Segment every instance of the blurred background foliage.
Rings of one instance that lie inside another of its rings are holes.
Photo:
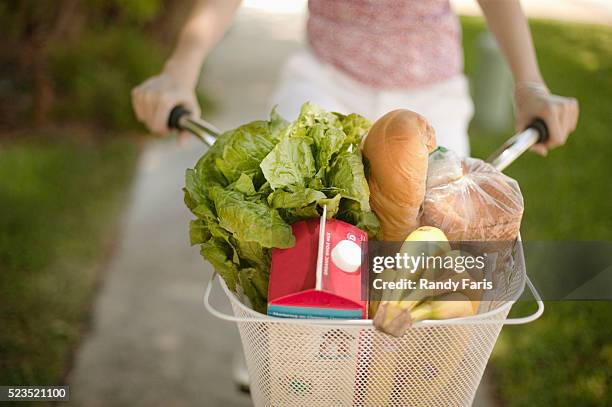
[[[142,129],[134,118],[130,100],[130,89],[159,70],[177,31],[177,26],[191,6],[191,1],[149,0],[25,0],[0,2],[0,101],[0,255],[0,385],[62,383],[71,365],[71,357],[86,326],[94,291],[115,244],[118,225],[138,158]]]
[[[11,130],[30,124],[36,127],[54,125],[67,122],[92,125],[99,129],[114,129],[127,130],[137,128],[130,104],[130,90],[134,85],[159,70],[164,56],[176,31],[176,25],[185,11],[189,9],[191,1],[147,0],[65,0],[51,1],[26,0],[17,2],[0,2],[0,25],[4,33],[0,48],[0,98],[11,101],[0,106],[0,129]]]
[[[0,384],[5,385],[41,385],[62,383],[71,365],[71,356],[86,326],[93,293],[116,242],[117,227],[126,199],[138,151],[132,139],[123,137],[112,137],[103,142],[84,143],[80,140],[58,139],[51,143],[33,139],[0,144],[0,292]]]

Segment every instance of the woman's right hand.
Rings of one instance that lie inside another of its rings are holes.
[[[196,116],[200,116],[200,110],[194,89],[183,84],[170,74],[164,73],[152,77],[133,89],[131,93],[132,99],[132,103],[137,119],[144,124],[151,132],[164,136],[171,132],[167,125],[170,112],[175,106],[180,105],[190,111]]]

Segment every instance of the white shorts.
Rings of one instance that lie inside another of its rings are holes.
[[[351,78],[331,65],[320,61],[307,48],[290,57],[283,67],[280,79],[271,101],[271,106],[278,105],[278,110],[281,115],[289,120],[293,120],[298,115],[300,107],[304,102],[309,101],[320,105],[326,109],[346,114],[354,112],[374,120],[392,110],[400,108],[406,108],[421,114],[431,123],[436,132],[437,144],[453,150],[463,156],[469,155],[469,143],[467,131],[473,112],[473,106],[469,91],[467,78],[461,74],[443,82],[413,90],[381,90],[369,87]]]

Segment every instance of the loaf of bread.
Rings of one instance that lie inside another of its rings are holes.
[[[418,215],[425,195],[428,160],[428,155],[434,149],[436,144],[434,131],[425,118],[414,112],[407,110],[395,110],[378,119],[371,128],[363,145],[363,153],[369,166],[368,181],[370,189],[370,205],[380,220],[384,241],[403,241],[418,225]]]
[[[428,183],[420,224],[438,227],[444,232],[450,241],[514,241],[518,235],[524,207],[522,195],[517,182],[481,160],[472,158],[457,159],[453,152],[437,151],[430,156],[430,171],[428,178],[436,181]],[[447,174],[460,174],[449,178]],[[458,165],[462,168],[452,169]],[[442,171],[445,174],[435,174]]]

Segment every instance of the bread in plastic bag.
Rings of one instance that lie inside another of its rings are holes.
[[[524,207],[523,198],[517,182],[481,160],[472,158],[460,158],[452,151],[443,148],[439,148],[429,156],[427,188],[421,215],[421,225],[435,226],[444,231],[450,241],[514,241],[518,235]]]

